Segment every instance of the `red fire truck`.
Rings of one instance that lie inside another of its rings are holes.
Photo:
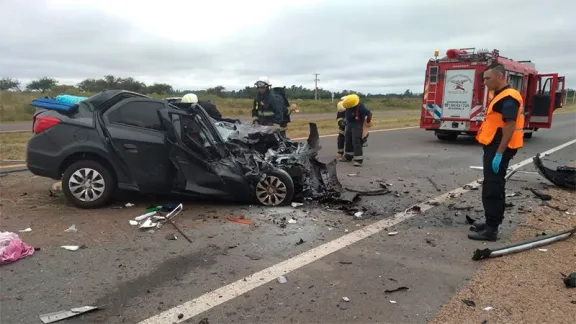
[[[484,112],[493,96],[492,91],[488,91],[483,82],[483,72],[486,66],[494,62],[500,63],[505,67],[510,86],[520,91],[524,99],[525,117],[525,138],[530,138],[534,132],[541,128],[551,128],[553,111],[562,107],[564,94],[565,77],[560,76],[556,73],[544,74],[538,74],[535,65],[530,61],[516,61],[499,55],[499,51],[494,49],[491,53],[485,50],[476,51],[473,47],[462,49],[449,49],[444,57],[438,59],[439,51],[434,52],[435,57],[429,60],[427,64],[421,115],[420,128],[430,131],[434,131],[438,139],[448,141],[456,140],[459,135],[475,136],[484,120]]]

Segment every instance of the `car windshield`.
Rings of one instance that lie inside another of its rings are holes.
[[[223,122],[215,122],[214,124],[216,128],[222,137],[225,141],[229,139],[228,138],[235,130],[227,124]]]

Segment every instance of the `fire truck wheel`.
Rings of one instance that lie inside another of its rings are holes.
[[[446,141],[453,141],[457,140],[458,134],[438,134],[436,135],[439,140]]]
[[[523,134],[523,136],[525,139],[529,139],[532,138],[533,134],[533,132],[527,132]]]

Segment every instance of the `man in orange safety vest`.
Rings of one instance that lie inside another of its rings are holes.
[[[487,241],[496,241],[499,227],[504,219],[505,205],[505,187],[506,181],[505,177],[511,160],[523,145],[524,111],[524,103],[521,94],[515,89],[509,86],[505,75],[506,71],[502,64],[493,63],[484,70],[483,79],[488,89],[494,91],[494,97],[490,102],[486,111],[485,118],[475,139],[483,146],[483,167],[482,200],[485,213],[485,223],[478,223],[472,228],[475,232],[468,235],[469,239]]]

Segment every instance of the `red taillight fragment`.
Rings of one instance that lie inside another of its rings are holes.
[[[34,124],[33,131],[36,134],[40,133],[52,127],[61,123],[61,120],[55,117],[48,117],[38,116],[35,120]]]

